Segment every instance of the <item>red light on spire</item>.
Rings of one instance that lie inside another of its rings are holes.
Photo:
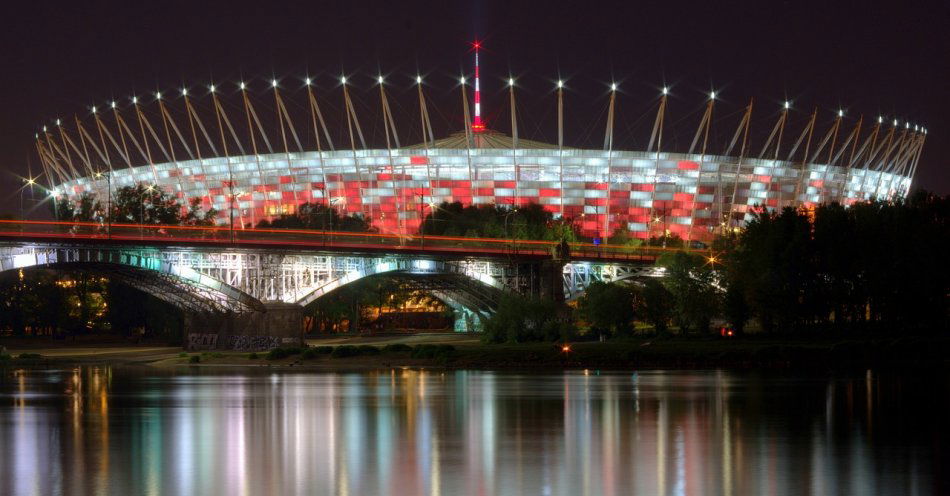
[[[480,42],[476,40],[473,44],[475,51],[475,73],[474,106],[474,116],[471,128],[474,133],[485,132],[486,126],[481,122],[480,99],[480,89],[479,66],[479,56]]]

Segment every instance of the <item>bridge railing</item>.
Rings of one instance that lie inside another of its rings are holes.
[[[551,256],[557,249],[558,243],[553,241],[421,235],[404,235],[385,233],[263,228],[232,229],[226,226],[200,226],[83,222],[37,221],[22,221],[0,220],[0,237],[14,238],[47,239],[51,241],[94,240],[173,244],[214,244],[239,246],[270,245],[276,247],[310,249],[384,249],[481,254]],[[671,248],[584,243],[569,243],[570,258],[632,260],[653,261],[659,254],[677,250]]]

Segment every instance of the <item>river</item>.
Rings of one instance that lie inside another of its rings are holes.
[[[681,495],[911,495],[946,494],[950,488],[939,472],[947,463],[948,381],[942,377],[866,371],[830,375],[713,371],[566,372],[530,374],[504,372],[391,370],[347,373],[263,373],[255,371],[165,371],[142,367],[86,367],[67,370],[5,370],[0,381],[0,495],[257,495],[327,494],[342,495]]]

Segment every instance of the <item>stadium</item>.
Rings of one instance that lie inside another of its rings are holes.
[[[756,208],[807,207],[832,200],[846,205],[860,200],[902,198],[909,190],[926,137],[926,129],[911,123],[879,117],[869,124],[860,120],[846,127],[841,110],[830,127],[818,126],[817,109],[803,128],[786,128],[790,107],[787,101],[765,141],[753,143],[749,137],[752,103],[747,106],[725,149],[713,151],[708,139],[717,95],[710,93],[688,149],[676,151],[663,148],[668,89],[658,95],[650,140],[642,150],[614,149],[615,85],[611,85],[602,150],[566,147],[563,134],[563,83],[557,82],[558,140],[550,143],[519,138],[515,80],[508,80],[510,133],[493,132],[482,118],[477,46],[474,79],[460,78],[458,88],[465,121],[453,135],[434,137],[421,77],[416,80],[418,116],[411,125],[422,133],[422,142],[406,146],[399,141],[405,130],[397,128],[383,78],[378,77],[378,101],[386,148],[368,146],[351,95],[351,84],[342,76],[333,92],[319,91],[309,78],[292,96],[274,79],[265,92],[251,93],[250,85],[240,82],[235,89],[206,85],[201,91],[181,89],[169,94],[156,93],[119,104],[114,101],[73,122],[54,121],[36,134],[36,145],[51,197],[74,201],[90,193],[105,202],[117,188],[145,183],[159,187],[186,205],[196,198],[204,208],[217,209],[217,223],[242,228],[289,213],[306,203],[332,206],[342,213],[363,215],[379,232],[414,235],[427,214],[443,201],[516,207],[538,203],[558,218],[570,218],[587,238],[606,238],[621,228],[637,239],[672,234],[689,241],[707,241],[725,229],[740,227]],[[342,115],[327,119],[321,100],[337,99],[342,91]],[[329,129],[335,121],[345,132]]]

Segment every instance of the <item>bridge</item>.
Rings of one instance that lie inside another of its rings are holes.
[[[301,338],[303,307],[341,287],[364,278],[385,275],[431,293],[456,311],[456,331],[477,331],[505,296],[515,294],[562,301],[577,298],[591,282],[663,275],[654,262],[667,249],[578,243],[564,245],[549,241],[384,234],[280,229],[231,229],[227,227],[169,226],[42,221],[0,221],[0,271],[39,267],[93,272],[107,275],[183,309],[186,317],[186,333],[192,338],[192,347],[232,347],[237,343],[255,342],[249,347],[266,347]]]

